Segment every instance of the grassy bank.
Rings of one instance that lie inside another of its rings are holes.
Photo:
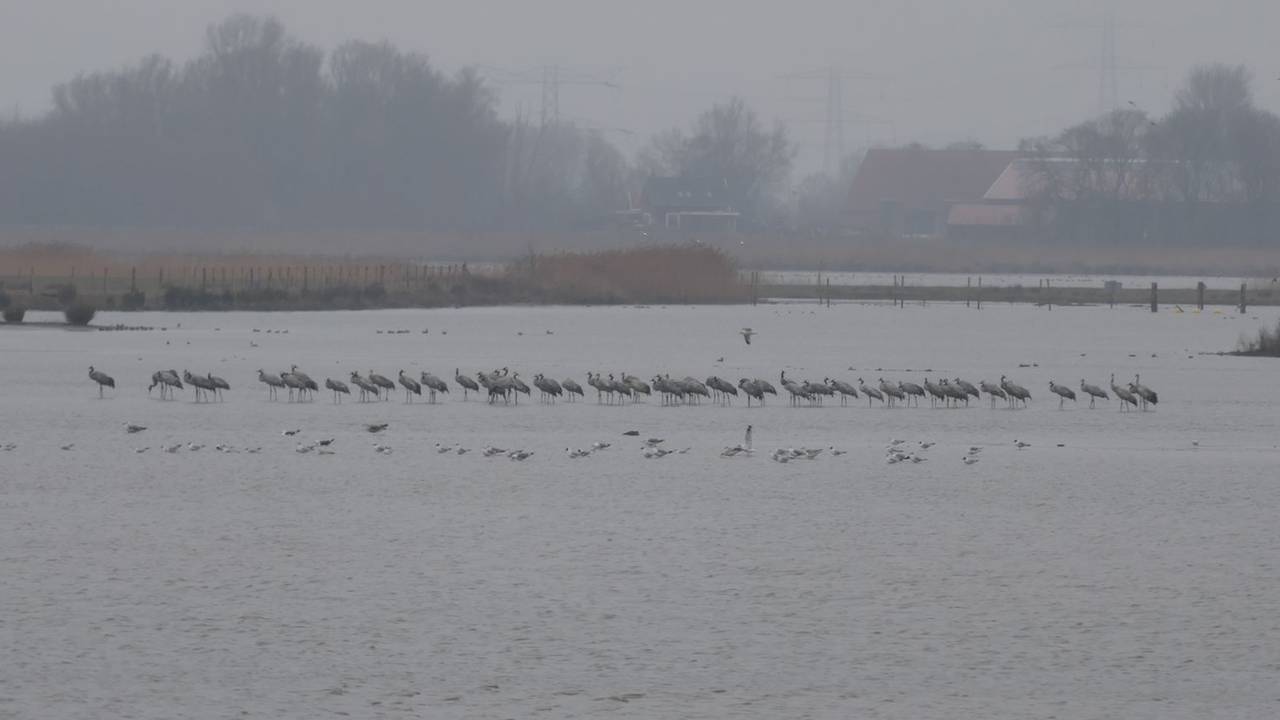
[[[653,228],[608,228],[564,233],[496,232],[491,233],[310,231],[306,232],[247,232],[135,229],[60,228],[0,228],[0,274],[27,274],[34,263],[37,275],[66,275],[74,258],[50,256],[46,248],[79,248],[83,254],[76,266],[80,274],[101,273],[101,259],[126,259],[153,275],[158,266],[192,264],[248,266],[318,264],[423,264],[423,258],[460,264],[462,260],[502,265],[520,261],[530,253],[565,252],[588,254],[600,249],[684,245],[693,241],[728,252],[743,268],[878,272],[1102,274],[1270,277],[1280,276],[1280,246],[1262,247],[1233,244],[1229,238],[1206,238],[1203,247],[1168,247],[1154,240],[1114,245],[1039,242],[1032,239],[965,241],[949,238],[823,237],[797,233],[765,234],[694,233]]]
[[[1151,299],[1150,288],[1122,288],[1114,290],[1103,287],[982,287],[858,285],[854,286],[780,285],[761,284],[757,293],[759,298],[802,299],[844,301],[867,301],[1021,303],[1067,305],[1133,304],[1149,305]],[[1175,306],[1186,310],[1198,307],[1199,294],[1196,288],[1165,288],[1158,288],[1157,300],[1160,306]],[[1206,289],[1203,297],[1205,305],[1239,307],[1240,290],[1222,290]],[[1265,287],[1246,290],[1246,306],[1261,305],[1280,305],[1280,293]]]
[[[665,246],[587,253],[533,254],[508,264],[472,268],[465,264],[432,264],[365,258],[234,255],[210,256],[121,256],[65,245],[32,245],[0,252],[0,286],[15,306],[33,309],[60,309],[78,297],[101,309],[146,310],[316,310],[526,304],[707,303],[742,302],[749,297],[732,260],[726,253],[700,246]]]

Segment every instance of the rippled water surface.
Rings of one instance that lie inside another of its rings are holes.
[[[1278,317],[1270,308],[1248,316],[1099,309],[932,305],[921,307],[524,308],[288,314],[104,314],[97,322],[157,326],[150,332],[80,332],[43,328],[0,328],[4,376],[0,463],[0,609],[6,659],[0,678],[0,718],[418,717],[821,718],[1264,718],[1280,714],[1280,532],[1277,528],[1280,384],[1277,361],[1211,356]],[[757,407],[568,404],[491,406],[453,390],[439,405],[389,403],[269,402],[255,375],[297,364],[320,381],[354,371],[464,373],[497,367],[584,381],[586,370],[642,375],[867,379],[1011,378],[1033,391],[1030,408],[1014,411],[977,401],[967,408],[790,407],[783,397]],[[1136,372],[1161,395],[1156,411],[1143,413],[1051,401],[1047,382],[1105,384],[1112,372],[1127,382]],[[152,370],[215,371],[233,384],[224,402],[162,401],[145,391]],[[920,463],[884,463],[889,440],[936,442]],[[785,446],[835,447],[812,461],[771,462],[769,452]],[[689,452],[645,460],[629,429]],[[483,445],[533,450],[527,462],[478,456]],[[755,457],[720,458],[754,424]],[[90,363],[116,377],[104,400],[85,374]],[[334,455],[298,454],[294,448],[332,437]],[[613,443],[587,459],[569,460],[564,448]],[[467,455],[436,453],[436,444],[471,448]],[[376,438],[363,429],[370,421],[390,423]],[[758,332],[749,347],[736,332],[746,325]],[[975,465],[960,462],[972,447],[982,447]]]

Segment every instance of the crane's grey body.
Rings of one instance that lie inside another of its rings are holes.
[[[395,383],[388,378],[370,370],[366,377],[372,384],[379,388],[379,392],[381,399],[385,401],[389,399],[389,394],[395,387]]]
[[[350,389],[346,383],[328,378],[325,379],[325,387],[333,392],[333,403],[341,403],[341,395],[350,395]]]
[[[104,388],[108,387],[115,388],[115,382],[113,378],[105,373],[97,370],[92,366],[89,366],[88,374],[89,378],[95,382],[99,386],[100,399],[104,397]]]
[[[1006,376],[1001,375],[1000,387],[1006,392],[1009,397],[1011,407],[1015,406],[1020,400],[1025,408],[1027,403],[1031,398],[1031,393],[1023,387],[1017,384],[1007,380]]]
[[[1109,400],[1109,396],[1107,392],[1098,386],[1088,383],[1082,378],[1080,382],[1081,391],[1090,396],[1090,408],[1094,408],[1097,399]]]
[[[480,387],[476,381],[460,373],[460,368],[455,368],[455,381],[464,391],[464,403],[467,399],[469,391],[479,393]]]
[[[1054,393],[1060,396],[1060,410],[1063,409],[1065,400],[1069,399],[1075,402],[1077,397],[1073,390],[1068,387],[1056,384],[1053,380],[1049,380],[1049,389]]]
[[[1140,402],[1137,396],[1129,389],[1116,384],[1114,372],[1110,377],[1110,384],[1112,390],[1120,401],[1120,410],[1123,412],[1128,410],[1131,404],[1134,408],[1138,407]]]
[[[405,403],[412,403],[412,398],[414,395],[421,396],[421,385],[410,377],[406,376],[404,370],[399,369],[397,380],[405,390]]]
[[[879,400],[883,403],[885,402],[884,394],[875,388],[867,386],[862,378],[858,378],[859,387],[858,388],[868,399],[868,406],[871,407],[873,398]]]
[[[1006,392],[997,385],[989,383],[984,380],[979,382],[982,392],[987,392],[991,399],[991,407],[995,407],[997,397],[1008,402],[1008,397]]]

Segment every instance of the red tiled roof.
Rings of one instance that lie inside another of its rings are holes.
[[[932,210],[942,213],[950,203],[979,201],[1004,170],[1018,155],[1013,151],[979,150],[937,150],[918,148],[870,149],[860,165],[851,187],[848,209],[853,214],[876,215],[885,201],[895,201],[904,210]]]

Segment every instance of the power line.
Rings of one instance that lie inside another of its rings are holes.
[[[1099,54],[1094,62],[1084,63],[1072,63],[1056,66],[1060,68],[1084,65],[1095,67],[1097,74],[1097,113],[1101,116],[1120,108],[1119,78],[1122,73],[1133,71],[1168,71],[1165,67],[1148,65],[1120,64],[1118,58],[1117,28],[1121,26],[1128,27],[1142,27],[1135,23],[1121,23],[1117,21],[1113,10],[1109,8],[1097,20],[1059,23],[1053,26],[1060,29],[1084,29],[1099,31]]]
[[[780,79],[819,80],[825,82],[825,107],[823,151],[824,155],[823,166],[825,174],[830,175],[837,170],[845,155],[845,144],[844,131],[846,124],[846,106],[844,96],[844,81],[848,79],[869,80],[883,80],[880,76],[846,71],[833,65],[821,69],[794,72],[783,75]]]
[[[565,72],[558,64],[547,64],[535,69],[513,70],[494,66],[482,65],[478,67],[495,82],[501,84],[540,84],[541,95],[540,116],[541,125],[543,128],[560,123],[560,88],[565,85],[604,87],[620,91],[621,86],[611,78],[601,78],[582,73]]]

